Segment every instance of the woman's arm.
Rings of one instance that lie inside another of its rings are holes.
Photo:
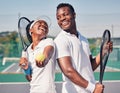
[[[50,45],[48,47],[47,45],[44,49],[43,53],[40,55],[42,58],[41,60],[36,60],[36,65],[39,67],[44,67],[48,62],[52,56],[54,51],[54,47]]]

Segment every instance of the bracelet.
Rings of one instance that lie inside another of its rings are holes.
[[[95,84],[94,84],[90,82],[89,82],[87,87],[86,90],[91,91],[89,92],[93,93],[95,88]]]
[[[30,75],[32,72],[32,70],[30,66],[29,65],[28,69],[24,69],[24,73],[27,75]]]

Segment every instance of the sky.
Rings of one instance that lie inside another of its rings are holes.
[[[19,29],[17,28],[18,20],[19,16],[23,16],[27,17],[31,20],[33,20],[42,15],[46,15],[47,16],[51,19],[50,23],[52,24],[50,27],[49,35],[56,36],[61,30],[57,24],[56,15],[56,8],[59,3],[65,3],[63,2],[69,3],[74,7],[76,14],[76,18],[77,28],[80,33],[89,38],[92,37],[101,37],[103,32],[105,29],[109,29],[111,31],[112,37],[120,37],[120,0],[0,0],[0,32],[5,31],[13,31]]]

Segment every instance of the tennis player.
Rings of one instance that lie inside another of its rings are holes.
[[[101,83],[96,83],[93,72],[99,65],[100,63],[100,57],[99,53],[93,60],[89,47],[88,40],[82,35],[80,33],[77,29],[76,26],[75,17],[76,19],[76,14],[73,7],[70,4],[66,3],[60,3],[57,7],[56,12],[56,16],[58,24],[62,30],[59,34],[55,39],[54,42],[55,40],[57,50],[56,51],[56,58],[61,69],[63,73],[63,78],[62,93],[102,93],[104,89],[104,85],[100,84]],[[112,43],[109,43],[109,45],[112,52]]]
[[[54,62],[55,45],[52,38],[47,38],[47,36],[49,29],[48,25],[45,20],[34,20],[36,21],[31,21],[29,25],[27,27],[27,29],[26,29],[29,35],[30,36],[31,36],[32,43],[31,44],[28,48],[24,56],[22,56],[20,61],[20,65],[24,70],[26,74],[27,78],[30,82],[30,93],[56,93],[55,89],[54,80],[55,63]],[[23,66],[22,65],[23,63],[27,65]]]

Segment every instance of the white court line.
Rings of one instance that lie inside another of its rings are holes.
[[[3,73],[7,71],[9,69],[13,67],[16,63],[14,63],[8,67],[4,70],[1,72]]]
[[[29,82],[2,82],[4,83],[0,83],[1,84],[5,85],[6,84],[29,84]]]
[[[120,71],[120,69],[118,68],[107,66],[106,67],[105,71],[107,72],[111,71],[116,72]],[[99,72],[100,71],[100,67],[99,67],[93,72]]]
[[[120,69],[112,67],[106,66],[106,68],[116,71],[120,71]]]
[[[21,68],[19,67],[16,71],[16,73],[21,72]]]
[[[3,82],[1,83],[0,84],[31,84],[28,82]],[[113,83],[111,82],[120,83],[120,80],[106,80],[104,82],[103,80],[103,84],[105,82],[111,83],[109,82]],[[62,81],[55,81],[55,84],[62,84],[64,82]]]

